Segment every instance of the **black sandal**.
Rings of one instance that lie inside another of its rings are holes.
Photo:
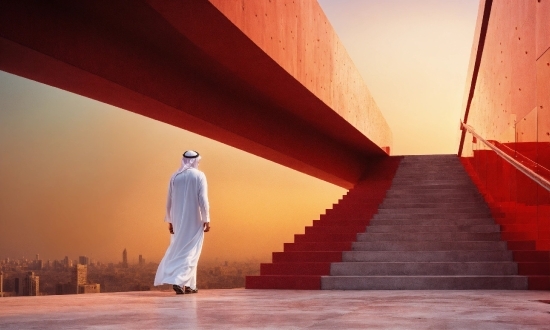
[[[190,287],[186,286],[185,289],[185,294],[187,294],[198,293],[198,289],[191,289]]]
[[[175,285],[174,283],[173,288],[177,295],[178,294],[185,294],[185,292],[181,286],[177,285]]]

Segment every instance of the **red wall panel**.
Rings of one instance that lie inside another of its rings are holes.
[[[474,45],[470,67],[471,72],[476,59],[480,63],[477,77],[468,83],[467,94],[472,95],[471,105],[465,113],[466,122],[479,134],[529,168],[550,181],[550,0],[493,0],[489,6],[490,14],[485,35],[482,30],[477,38],[484,40],[482,52]],[[510,165],[484,144],[466,133],[462,147],[462,155],[469,172],[485,195],[498,221],[503,227],[503,237],[510,241],[510,246],[521,248],[531,246],[538,250],[550,250],[550,193]],[[477,19],[479,27],[484,16],[480,14]]]

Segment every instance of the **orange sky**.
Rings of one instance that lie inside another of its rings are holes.
[[[45,259],[60,259],[67,255],[74,260],[81,254],[103,261],[119,261],[124,248],[128,249],[129,261],[137,260],[138,253],[151,261],[158,261],[165,251],[169,236],[163,220],[167,184],[171,173],[178,167],[182,151],[195,148],[204,156],[200,166],[209,180],[212,226],[204,246],[202,260],[240,260],[252,258],[269,261],[271,251],[282,251],[283,242],[291,242],[295,233],[299,233],[345,193],[343,189],[198,135],[89,99],[5,73],[0,71],[0,184],[0,258],[41,255]],[[468,62],[477,12],[477,0],[434,0],[334,1],[324,0],[320,3],[361,73],[392,130],[395,154],[456,153],[456,135]]]
[[[320,0],[319,2],[361,74],[392,130],[394,143],[393,154],[427,154],[456,153],[458,149],[459,120],[463,110],[462,103],[470,54],[477,15],[479,0]]]

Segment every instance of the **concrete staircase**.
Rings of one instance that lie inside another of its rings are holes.
[[[500,227],[496,225],[486,204],[455,155],[439,155],[435,156],[406,156],[401,162],[385,198],[370,222],[365,233],[359,233],[349,252],[344,250],[341,262],[332,262],[329,275],[321,278],[321,289],[362,290],[427,289],[457,290],[464,289],[527,289],[527,278],[518,275],[518,266],[513,260],[512,252],[508,251],[506,242],[501,241]]]
[[[342,261],[342,251],[349,251],[359,232],[364,232],[374,214],[378,213],[378,208],[386,196],[386,195],[402,157],[388,157],[372,163],[370,168],[365,177],[341,199],[318,220],[314,220],[312,226],[306,226],[304,234],[295,235],[293,243],[284,243],[284,252],[273,252],[273,263],[264,263],[260,265],[260,276],[246,276],[246,289],[284,289],[317,290],[321,289],[321,277],[330,275],[331,263]]]

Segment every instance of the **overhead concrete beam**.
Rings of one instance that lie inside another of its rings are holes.
[[[317,3],[309,1],[277,1],[274,8],[269,1],[209,1],[203,0],[181,1],[158,0],[140,1],[56,1],[23,0],[0,2],[0,69],[15,74],[113,105],[211,138],[319,178],[348,188],[358,181],[377,158],[388,155],[391,145],[391,132],[366,87]],[[262,14],[268,19],[255,19]]]

